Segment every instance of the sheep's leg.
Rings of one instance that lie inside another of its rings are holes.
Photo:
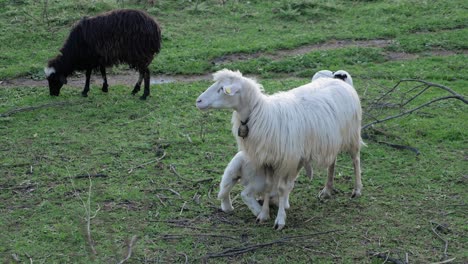
[[[241,193],[242,200],[244,201],[244,202],[255,216],[258,216],[262,210],[262,208],[258,202],[255,198],[255,192],[254,188],[250,185],[248,185]]]
[[[356,198],[361,196],[361,192],[363,187],[361,179],[360,159],[360,154],[359,150],[356,152],[351,154],[351,156],[353,160],[354,169],[355,177],[355,184],[354,189],[352,193],[352,198]]]
[[[143,80],[143,75],[144,77],[143,71],[140,70],[139,73],[139,78],[132,91],[132,95],[134,95],[140,91],[141,84]]]
[[[325,186],[321,192],[320,192],[318,197],[321,199],[328,198],[330,198],[334,189],[333,188],[333,184],[335,171],[335,167],[336,159],[335,160],[328,168],[328,175],[327,182]]]
[[[284,179],[280,179],[278,183],[278,194],[279,198],[278,209],[277,218],[276,216],[274,228],[278,230],[280,230],[285,226],[286,220],[286,208],[289,208],[289,195],[292,189],[294,180],[293,178],[288,177],[289,175]]]
[[[150,94],[150,73],[148,68],[146,68],[144,72],[144,92],[140,99],[145,100]]]
[[[106,74],[106,70],[104,66],[101,65],[100,68],[101,75],[103,79],[103,82],[102,91],[107,93],[108,91],[108,86]]]
[[[88,95],[88,93],[90,89],[90,78],[92,70],[93,69],[86,69],[85,77],[86,76],[84,91],[83,89],[82,94],[83,97],[87,97]]]

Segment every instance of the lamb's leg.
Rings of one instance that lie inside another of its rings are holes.
[[[103,82],[102,91],[107,93],[108,91],[108,86],[106,74],[106,70],[104,66],[101,65],[100,68],[101,75],[103,79]]]
[[[221,200],[221,209],[225,212],[230,212],[234,210],[230,197],[230,192],[237,182],[238,181],[243,161],[242,157],[237,154],[229,163],[224,172],[220,185],[220,189],[217,198]]]
[[[354,189],[352,193],[352,198],[356,198],[361,196],[361,192],[363,187],[361,179],[360,159],[360,152],[359,150],[351,154],[351,156],[353,160],[354,169],[355,179],[355,184]]]
[[[144,72],[144,92],[142,96],[140,98],[141,100],[145,100],[150,94],[150,73],[148,68],[146,68]]]
[[[263,222],[269,219],[269,202],[273,186],[273,175],[272,170],[268,169],[265,169],[265,190],[263,196],[263,202],[261,211],[258,215],[257,218],[257,222]]]
[[[140,70],[139,73],[139,78],[132,91],[132,95],[134,95],[140,91],[141,83],[142,83],[144,74],[143,71]]]
[[[327,182],[325,186],[318,196],[320,199],[329,198],[332,196],[333,188],[334,175],[335,171],[335,167],[336,159],[335,160],[328,168],[328,175]]]
[[[242,199],[255,216],[258,216],[262,210],[262,208],[258,202],[255,198],[256,193],[252,185],[248,185],[241,193],[241,195]]]

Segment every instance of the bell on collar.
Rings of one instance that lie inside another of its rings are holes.
[[[244,138],[248,136],[249,130],[248,126],[245,124],[241,124],[238,129],[238,136]]]

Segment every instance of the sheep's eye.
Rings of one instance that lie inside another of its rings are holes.
[[[223,89],[223,87],[220,87],[217,91],[217,93],[220,93]]]

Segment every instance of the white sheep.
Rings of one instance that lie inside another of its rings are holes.
[[[232,118],[232,131],[237,140],[239,150],[244,151],[254,166],[265,171],[265,182],[264,201],[261,211],[257,217],[258,222],[269,219],[269,202],[270,194],[274,191],[278,193],[279,199],[278,212],[275,222],[275,227],[281,230],[286,224],[286,214],[285,207],[288,200],[288,196],[298,172],[302,160],[312,160],[320,167],[328,167],[328,181],[318,196],[323,197],[332,196],[335,163],[337,155],[342,151],[348,151],[353,159],[355,178],[355,182],[352,197],[360,197],[362,188],[360,165],[360,154],[361,139],[360,135],[361,115],[361,108],[359,98],[355,90],[349,84],[335,79],[323,78],[286,92],[281,92],[271,95],[262,94],[262,86],[252,79],[243,77],[239,71],[235,72],[225,69],[217,72],[213,75],[215,83],[198,97],[196,103],[197,107],[202,110],[213,108],[225,108],[234,110]]]
[[[331,78],[340,79],[344,81],[350,85],[354,87],[353,84],[353,82],[351,76],[348,72],[343,70],[339,70],[335,72],[333,72],[329,70],[321,70],[314,74],[311,80],[312,81],[316,80],[320,78]]]
[[[230,197],[230,193],[233,187],[239,182],[244,188],[241,194],[242,199],[256,217],[261,211],[261,207],[256,198],[259,197],[263,197],[265,188],[266,178],[264,170],[256,168],[245,154],[243,151],[239,151],[228,164],[224,171],[220,185],[220,189],[218,195],[218,199],[221,200],[221,209],[225,212],[230,212],[234,210]],[[310,162],[303,164],[307,175],[311,180],[313,176]],[[270,196],[273,202],[278,204],[278,196],[273,192]],[[289,200],[284,207],[289,208]]]
[[[333,72],[329,70],[321,70],[317,72],[313,75],[313,76],[311,80],[312,81],[316,80],[320,78],[333,78]]]

